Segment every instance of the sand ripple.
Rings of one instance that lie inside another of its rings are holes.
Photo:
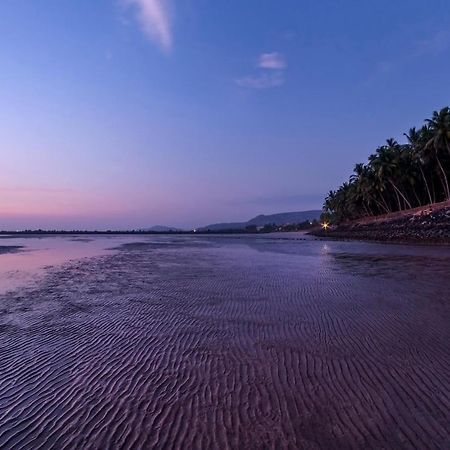
[[[223,246],[210,243],[191,245],[182,242],[178,245],[129,247],[118,255],[99,258],[53,271],[40,288],[6,296],[1,300],[0,331],[0,449],[120,449],[185,448],[189,449],[442,448],[450,447],[450,347],[450,285],[446,279],[428,280],[424,271],[417,274],[417,285],[381,274],[370,277],[335,268],[339,261],[332,258],[256,251],[242,244]],[[436,282],[441,288],[429,295]]]

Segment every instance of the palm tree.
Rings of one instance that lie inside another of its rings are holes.
[[[374,215],[374,208],[387,212],[383,204],[378,201],[375,195],[375,189],[374,180],[369,167],[361,163],[357,163],[354,168],[354,171],[350,178],[350,182],[354,184],[356,188],[357,197],[360,201],[363,209],[366,215],[370,216]]]
[[[402,148],[395,139],[391,138],[386,140],[386,150],[383,155],[387,158],[388,167],[389,171],[388,180],[391,185],[394,189],[398,198],[399,195],[410,209],[412,207],[406,195],[401,188],[404,180],[401,178],[405,178],[406,172],[402,168],[402,164],[404,159],[402,151]]]
[[[425,125],[418,129],[412,128],[404,135],[408,142],[400,145],[395,139],[390,139],[369,156],[367,164],[356,164],[348,182],[343,183],[336,191],[330,191],[324,203],[324,212],[335,221],[339,221],[385,213],[409,208],[450,198],[449,176],[450,172],[450,108],[446,107],[439,112],[435,111],[431,119],[427,120]]]
[[[394,190],[395,195],[399,211],[403,209],[401,198],[411,207],[410,203],[398,186],[400,149],[398,143],[392,139],[387,139],[387,145],[378,148],[375,154],[369,157],[369,161],[374,170],[379,181],[380,191],[386,191],[388,186],[391,186]]]
[[[446,107],[438,111],[434,111],[433,114],[432,119],[427,119],[426,122],[430,131],[433,134],[427,145],[433,146],[437,149],[446,149],[450,155],[450,107]]]
[[[444,189],[446,199],[450,199],[450,189],[448,179],[440,157],[442,150],[446,149],[450,156],[450,109],[446,107],[438,111],[434,111],[433,114],[432,119],[427,119],[428,129],[431,135],[425,146],[426,149],[432,149],[441,173],[441,179]]]
[[[411,147],[412,159],[414,164],[418,167],[425,185],[430,205],[433,201],[427,179],[423,170],[423,160],[422,156],[423,146],[423,134],[420,130],[419,132],[415,127],[411,127],[408,133],[404,133],[404,135],[407,139]]]

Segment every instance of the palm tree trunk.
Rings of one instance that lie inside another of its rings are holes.
[[[374,201],[378,207],[379,207],[381,211],[385,212],[387,214],[391,212],[388,207],[374,198]]]
[[[423,177],[427,192],[430,203],[431,204],[433,203],[430,190],[428,184],[427,180],[424,173],[421,165],[419,160],[419,168],[422,175],[422,177]]]
[[[447,177],[445,171],[437,154],[436,155],[436,159],[439,167],[442,173],[443,178],[441,181],[443,184],[446,200],[450,199],[450,191]]]
[[[402,206],[400,200],[400,198],[397,191],[396,192],[395,187],[391,180],[388,181],[394,186],[394,190],[395,196],[397,203],[397,210],[400,211],[402,210]]]
[[[371,216],[370,212],[369,212],[368,208],[363,201],[363,207],[366,214],[366,216]]]
[[[369,215],[372,216],[374,215],[374,213],[371,207],[370,202],[371,201],[367,201],[367,205],[366,205],[368,212],[369,210]]]
[[[386,212],[388,213],[392,212],[383,195],[380,192],[380,197],[384,205]]]
[[[400,198],[397,191],[394,188],[394,193],[395,193],[398,206],[398,210],[401,211],[403,209],[400,201]]]
[[[435,184],[432,178],[431,182],[432,180],[431,188],[432,186],[432,193],[433,203],[436,203],[436,195]]]
[[[396,186],[392,181],[393,180],[389,180],[396,192],[398,198],[398,194],[402,197],[408,207],[411,209],[412,207],[410,203],[405,196]],[[400,202],[399,203],[400,205]]]
[[[415,197],[417,201],[417,205],[420,206],[422,205],[422,201],[419,197],[417,193],[416,189],[413,188],[413,192]]]

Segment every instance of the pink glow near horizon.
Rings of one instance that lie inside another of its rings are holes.
[[[113,227],[119,216],[130,216],[130,224],[135,222],[137,226],[140,220],[145,221],[144,215],[139,213],[145,208],[149,216],[155,215],[159,216],[167,213],[166,202],[162,197],[153,195],[151,201],[148,195],[130,194],[125,195],[115,192],[105,194],[67,189],[44,189],[0,188],[1,201],[0,206],[0,229],[5,229],[4,224],[16,225],[12,228],[32,227],[48,227],[52,223],[66,227],[73,223],[73,226],[85,224],[85,228],[89,228],[89,223],[98,224],[97,227],[103,228],[99,223],[103,221],[105,227]],[[141,224],[146,227],[146,222]]]

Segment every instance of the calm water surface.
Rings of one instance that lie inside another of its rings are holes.
[[[49,268],[61,265],[70,261],[113,253],[112,248],[133,240],[133,238],[121,236],[95,236],[93,237],[72,235],[74,236],[44,236],[18,237],[4,236],[0,237],[0,293],[26,285],[38,282]]]
[[[450,274],[450,246],[427,246],[317,240],[300,233],[275,233],[270,235],[244,236],[127,236],[120,235],[100,236],[71,235],[67,236],[38,236],[22,237],[4,236],[0,237],[0,293],[38,282],[49,268],[60,266],[67,262],[104,255],[113,254],[121,245],[142,242],[168,245],[188,240],[194,242],[212,242],[223,247],[243,246],[259,253],[281,254],[302,257],[301,265],[302,270],[316,270],[326,267],[332,270],[364,276],[388,276],[423,284],[424,279],[433,287],[433,280],[439,281],[439,286],[450,282],[445,275]],[[423,276],[427,273],[431,276],[430,280]]]

